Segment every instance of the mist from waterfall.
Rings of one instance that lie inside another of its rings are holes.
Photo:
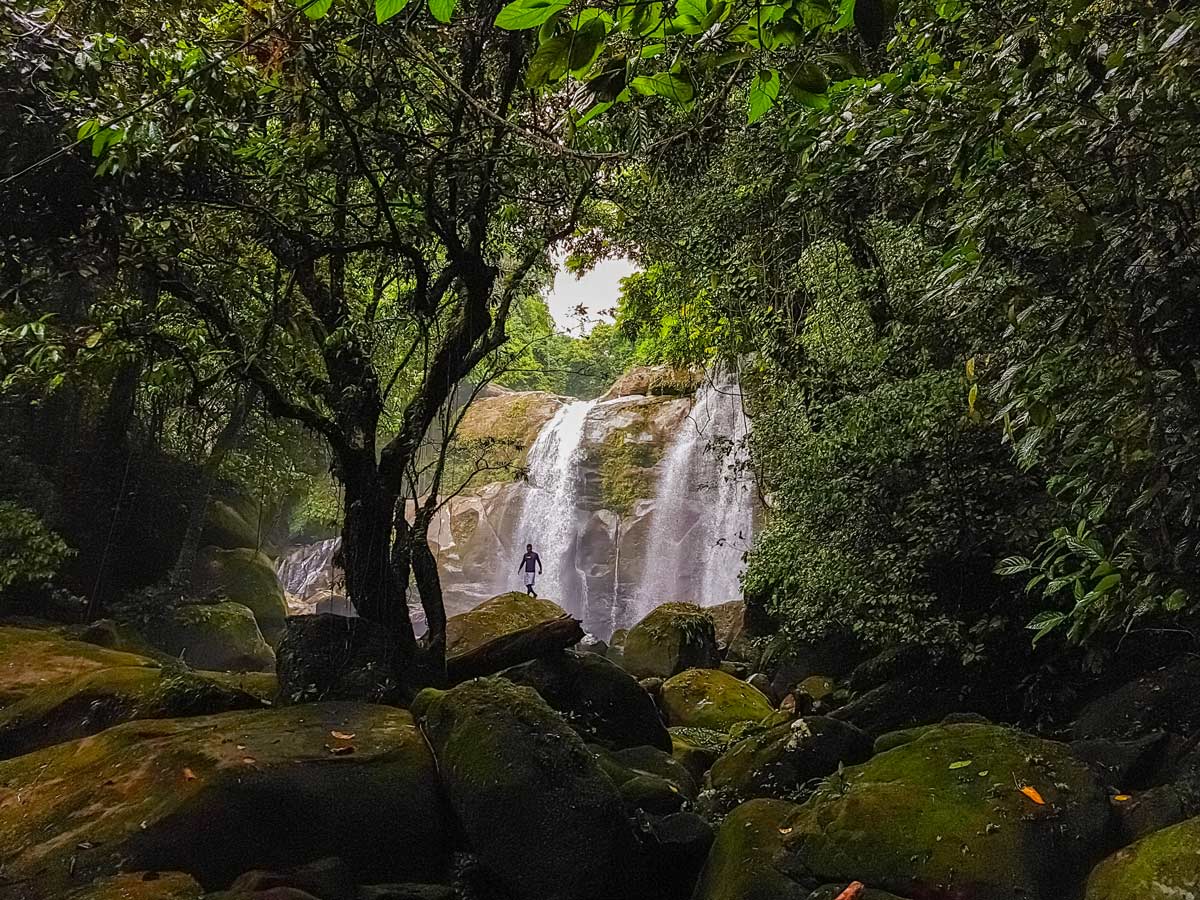
[[[502,577],[498,585],[499,591],[520,589],[521,579],[517,565],[526,543],[532,544],[541,559],[545,574],[538,576],[536,589],[540,595],[556,599],[570,610],[567,598],[579,596],[581,580],[575,564],[578,532],[577,499],[580,486],[579,458],[587,417],[598,402],[593,400],[569,402],[543,427],[528,454],[527,486],[513,536],[516,552],[513,559],[500,561]]]
[[[663,602],[688,601],[704,606],[741,598],[739,578],[744,567],[743,556],[750,545],[754,528],[755,487],[747,465],[749,421],[744,412],[738,379],[728,374],[714,377],[699,388],[693,408],[664,457],[649,525],[650,539],[644,570],[628,605],[632,621],[636,621]]]

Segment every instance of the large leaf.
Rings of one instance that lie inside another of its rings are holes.
[[[608,60],[602,65],[598,74],[587,81],[588,87],[597,100],[603,102],[613,102],[626,87],[628,71],[627,61],[624,56],[618,56]]]
[[[457,0],[428,0],[429,9],[434,18],[440,22],[445,23],[449,23],[451,19]]]
[[[556,13],[569,5],[571,0],[514,0],[501,9],[495,21],[497,27],[508,30],[522,30],[538,27]]]
[[[558,81],[566,74],[569,60],[573,35],[560,35],[543,42],[529,62],[526,74],[526,84],[531,87],[538,87]]]
[[[748,105],[748,122],[752,124],[762,117],[775,103],[780,89],[780,80],[778,70],[760,70],[756,76],[751,88]]]
[[[329,11],[332,5],[333,0],[298,0],[294,0],[295,5],[301,8],[305,15],[312,19],[319,19],[325,16]]]
[[[407,5],[410,0],[375,0],[375,10],[377,23],[382,24],[400,13]]]
[[[690,79],[681,74],[665,72],[649,76],[639,76],[632,81],[632,88],[642,94],[662,96],[681,105],[691,102],[694,96],[694,87]]]
[[[599,54],[606,34],[605,24],[597,17],[589,21],[573,35],[569,55],[569,69],[576,74],[583,74],[589,69]]]
[[[618,19],[621,29],[629,32],[637,36],[643,36],[651,33],[661,25],[663,14],[663,3],[657,0],[653,2],[625,3],[620,5]]]

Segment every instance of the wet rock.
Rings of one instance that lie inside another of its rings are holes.
[[[804,694],[813,701],[822,701],[829,697],[834,691],[835,683],[831,677],[824,675],[812,675],[800,682],[796,687],[796,693]]]
[[[789,827],[788,823],[799,808],[787,802],[768,799],[755,799],[737,807],[722,823],[700,876],[694,895],[694,900],[806,900],[810,892],[779,868],[778,861]]]
[[[715,669],[690,669],[670,679],[663,684],[661,703],[671,726],[698,727],[725,732],[741,722],[757,722],[773,713],[773,707],[766,696],[746,683]]]
[[[1091,766],[1105,781],[1109,786],[1125,792],[1150,786],[1156,779],[1163,764],[1167,743],[1167,733],[1155,732],[1135,740],[1121,741],[1103,739],[1077,740],[1070,743],[1072,754]]]
[[[1149,900],[1153,898],[1176,898],[1186,900],[1196,897],[1200,879],[1200,818],[1194,818],[1171,827],[1154,832],[1104,860],[1092,871],[1087,881],[1086,900]]]
[[[93,883],[70,892],[61,900],[201,900],[205,890],[189,874],[178,872],[132,872],[97,879]],[[0,889],[4,883],[0,881]]]
[[[681,369],[663,365],[633,367],[619,377],[601,398],[602,401],[637,395],[652,396],[691,396],[703,382],[704,374],[698,370]]]
[[[889,648],[856,666],[847,679],[847,686],[855,692],[863,693],[894,679],[920,672],[930,664],[928,649],[918,645],[901,645]]]
[[[663,816],[646,816],[643,828],[660,896],[664,900],[675,898],[686,900],[692,896],[696,881],[713,843],[714,835],[712,826],[698,815],[686,810]]]
[[[398,645],[386,627],[363,619],[329,615],[291,616],[279,647],[277,667],[280,701],[284,703],[298,703],[322,700],[354,700],[383,703],[398,701],[399,693],[398,673],[401,663]]]
[[[678,811],[685,802],[695,798],[698,791],[697,781],[686,766],[672,756],[654,747],[637,747],[613,752],[597,746],[591,746],[601,768],[618,787],[628,809],[663,815]]]
[[[1085,706],[1078,716],[1072,734],[1076,740],[1111,739],[1123,740],[1141,737],[1159,731],[1189,736],[1200,732],[1200,658],[1186,656],[1169,665],[1145,674]]]
[[[936,900],[970,897],[974,900],[1058,900],[1071,895],[1104,850],[1110,818],[1109,799],[1094,775],[1061,744],[993,725],[960,724],[932,727],[913,740],[829,778],[788,822],[784,845],[788,871],[798,880],[843,884],[856,879],[879,889]]]
[[[282,870],[334,853],[343,858],[360,880],[436,880],[444,868],[450,833],[433,759],[411,716],[402,710],[344,702],[182,719],[142,720],[116,726],[89,738],[58,745],[0,763],[0,866],[10,880],[28,879],[29,900],[60,897],[70,888],[122,869],[187,872],[208,889],[221,888],[255,867]]]
[[[724,660],[755,666],[761,657],[761,650],[754,643],[745,624],[746,607],[744,601],[736,600],[706,608],[713,619],[719,652]]]
[[[274,647],[282,635],[288,610],[283,588],[277,576],[272,560],[262,552],[252,548],[222,549],[211,547],[203,549],[198,562],[201,583],[217,591],[225,598],[250,609],[266,641]]]
[[[632,676],[615,664],[596,654],[564,651],[507,670],[501,675],[511,681],[534,688],[549,705],[563,715],[571,726],[586,740],[614,748],[649,746],[670,752],[671,740],[653,699]]]
[[[0,626],[0,707],[16,702],[31,694],[72,682],[80,676],[114,667],[134,667],[157,668],[159,664],[145,657],[103,648],[87,642],[69,639],[49,630]]]
[[[560,606],[545,598],[534,598],[519,592],[511,592],[491,598],[468,612],[450,617],[447,623],[447,656],[454,656],[475,649],[493,639],[566,614]]]
[[[715,632],[712,617],[698,606],[688,603],[667,603],[655,609],[628,632],[623,645],[623,666],[637,678],[658,677],[665,679],[691,668],[715,668],[719,663]]]
[[[147,625],[146,636],[150,643],[170,655],[181,659],[191,667],[213,671],[236,671],[259,672],[272,671],[275,667],[275,654],[265,641],[252,611],[239,602],[183,604],[168,610]]]
[[[909,672],[870,690],[829,714],[834,717],[850,723],[870,734],[876,735],[920,725],[938,722],[949,714],[960,711],[969,703],[961,677],[936,670]]]
[[[274,693],[274,676],[266,674],[201,673],[136,666],[118,666],[87,673],[67,682],[54,683],[0,710],[0,760],[94,734],[118,724],[138,719],[155,719],[202,715],[266,707]]]
[[[770,680],[764,673],[754,673],[747,679],[747,683],[761,692],[769,698],[773,698],[773,693]]]
[[[838,885],[825,885],[819,888],[809,895],[808,900],[837,900],[849,885],[842,884]],[[874,888],[866,887],[856,896],[854,900],[906,900],[896,895],[886,891],[879,890]]]
[[[359,890],[356,900],[455,900],[455,894],[450,886],[437,884],[380,884],[363,886]]]
[[[278,888],[290,888],[306,892],[323,900],[356,900],[357,888],[353,874],[344,861],[336,857],[328,857],[281,872],[254,870],[242,874],[230,885],[229,892],[259,893]]]
[[[725,811],[747,800],[759,797],[798,800],[814,785],[815,781],[838,770],[839,765],[849,766],[865,762],[872,754],[872,739],[854,726],[826,717],[811,717],[798,719],[741,741],[716,761],[709,772],[708,783],[712,790],[710,806],[719,811]]]
[[[412,704],[437,761],[445,791],[468,842],[485,868],[520,900],[617,900],[639,896],[646,888],[639,844],[627,820],[620,792],[579,737],[533,690],[496,677],[470,681],[444,692],[426,688]]]

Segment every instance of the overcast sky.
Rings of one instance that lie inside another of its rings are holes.
[[[575,315],[575,308],[582,304],[588,309],[588,317],[592,320],[601,319],[600,312],[615,308],[620,292],[620,280],[636,271],[636,266],[627,258],[603,260],[579,280],[564,269],[560,260],[553,285],[547,297],[549,308],[559,329],[578,335],[578,321]],[[607,321],[611,321],[611,317],[603,317]]]

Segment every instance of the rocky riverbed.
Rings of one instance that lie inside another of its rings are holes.
[[[772,661],[771,643],[746,636],[740,603],[704,611],[689,604],[667,604],[607,645],[589,642],[441,690],[427,688],[402,708],[381,683],[372,694],[369,654],[296,668],[287,651],[302,635],[361,626],[339,617],[293,617],[278,644],[282,692],[274,674],[197,670],[111,629],[66,630],[28,622],[0,628],[0,896],[8,900],[435,900],[888,900],[1137,900],[1196,897],[1200,876],[1200,663],[1186,658],[1081,705],[1072,725],[1050,737],[985,719],[981,697],[896,652],[846,672],[814,671],[820,659]],[[562,615],[557,605],[510,593],[450,621],[451,658]]]

